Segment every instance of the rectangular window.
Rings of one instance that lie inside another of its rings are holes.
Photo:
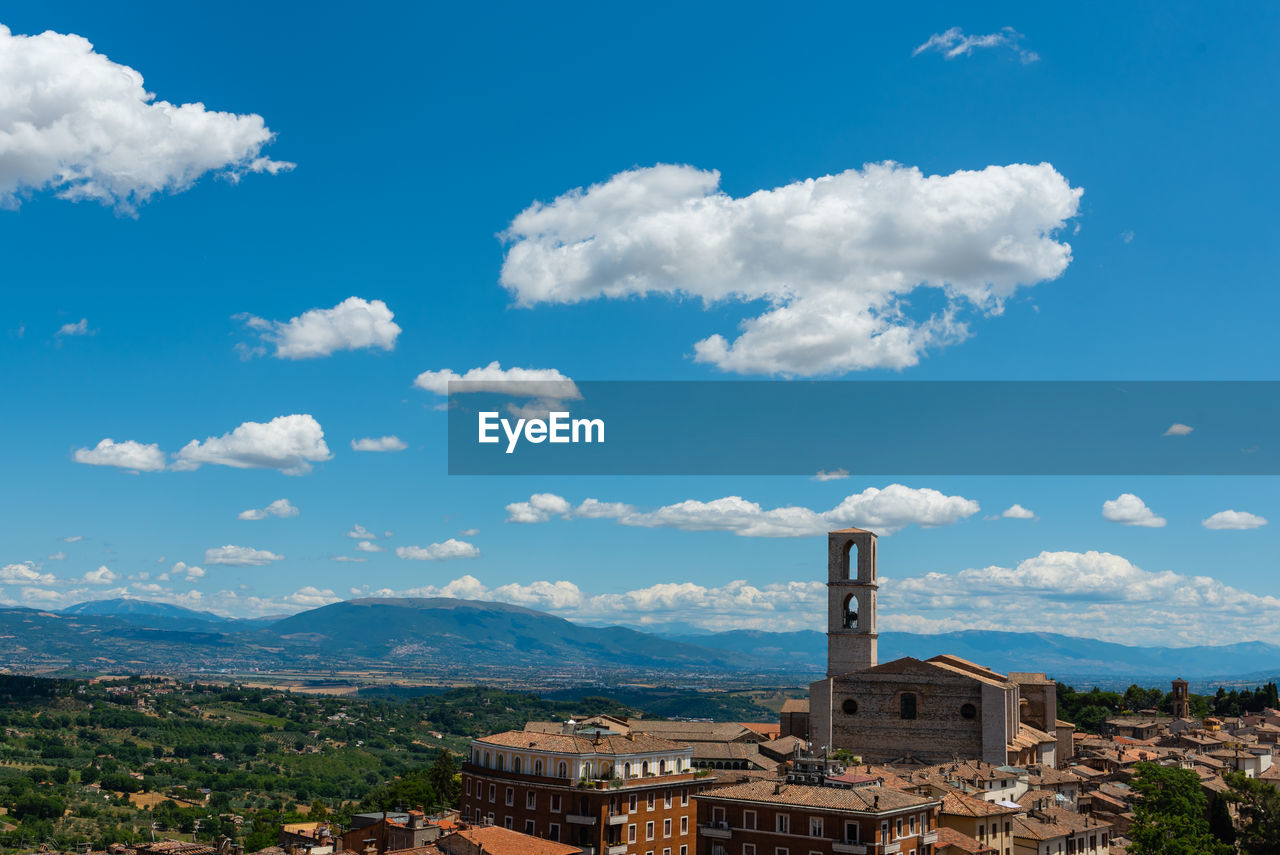
[[[844,842],[849,843],[859,843],[859,826],[857,822],[847,822],[845,824]]]
[[[465,779],[464,785],[465,795],[470,796],[471,794],[471,780],[469,777]]]
[[[753,810],[744,810],[742,822],[744,829],[752,830],[756,829],[756,812]]]
[[[496,788],[494,784],[489,784],[489,802],[493,803],[496,802]]]
[[[513,821],[511,816],[505,816],[503,822],[504,828],[509,830],[513,829]]]
[[[776,815],[776,823],[775,830],[779,833],[789,833],[789,815],[785,813],[780,813]]]
[[[688,833],[689,818],[686,814],[686,816],[681,816],[680,821],[680,833],[683,835]]]
[[[531,790],[526,792],[526,810],[536,810],[536,792]]]
[[[629,798],[629,813],[636,813],[638,808],[638,796],[635,794],[631,794]]]
[[[508,806],[514,806],[514,788],[510,787],[507,787],[505,793],[505,804]]]
[[[712,824],[719,827],[723,825],[725,820],[725,808],[718,806],[712,807]]]
[[[881,822],[881,843],[889,843],[889,822],[885,820]]]
[[[671,790],[667,789],[664,794],[664,807],[669,810],[672,806],[672,797]]]
[[[916,818],[914,815],[909,818],[909,834],[914,835],[916,832]]]
[[[688,789],[681,790],[681,806],[688,806],[689,802],[689,793]]]
[[[549,823],[548,839],[555,841],[559,841],[560,837],[560,827],[558,823]]]
[[[550,794],[550,811],[554,813],[559,813],[561,810],[561,798],[560,794]]]
[[[668,818],[663,820],[663,837],[668,839],[671,835],[671,829],[672,827],[670,818]]]
[[[655,807],[655,802],[656,794],[652,791],[647,794],[647,799],[646,810],[652,811]]]
[[[751,843],[744,843],[742,850],[742,855],[756,855],[756,849],[755,844]]]
[[[488,825],[493,825],[495,821],[495,816],[493,812],[488,812],[486,819]]]
[[[903,836],[903,822],[902,818],[897,818],[895,825],[895,839]]]
[[[814,837],[820,837],[824,836],[823,827],[823,819],[820,817],[811,817],[809,824],[809,836]]]
[[[534,834],[534,820],[530,819],[526,819],[524,825],[524,832],[526,835],[533,836]]]
[[[671,851],[670,847],[667,847],[662,850],[663,854],[664,855],[671,855]]]
[[[679,851],[680,855],[688,855],[688,845],[681,845]]]
[[[627,839],[628,843],[632,843],[636,842],[637,826],[633,823],[628,825]]]
[[[775,850],[775,855],[789,855],[789,850],[784,847],[777,847]]]
[[[653,821],[648,821],[646,824],[646,840],[650,841],[654,839],[654,829],[655,825]]]

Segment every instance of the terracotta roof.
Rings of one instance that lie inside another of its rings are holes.
[[[952,792],[943,795],[941,813],[969,817],[984,817],[998,815],[1017,814],[1021,809],[1006,807],[960,792]]]
[[[436,845],[448,848],[448,839],[456,836],[482,846],[486,855],[581,855],[581,848],[560,842],[538,838],[498,826],[480,826],[458,831],[441,839]]]
[[[475,742],[500,747],[532,749],[558,753],[624,755],[643,753],[687,750],[687,746],[680,743],[643,733],[626,736],[602,736],[597,740],[584,736],[544,733],[533,731],[509,731],[478,738]]]
[[[781,735],[781,725],[776,722],[738,722],[740,726],[771,739],[778,739]]]
[[[952,855],[952,853],[972,853],[972,855],[988,855],[988,853],[997,853],[997,850],[977,840],[954,829],[940,826],[937,830],[937,840],[934,851],[940,855]]]
[[[865,787],[853,789],[808,785],[773,783],[766,781],[751,781],[703,791],[698,798],[707,801],[731,801],[779,804],[871,814],[887,813],[937,804],[937,800],[914,795],[897,790],[880,787]]]

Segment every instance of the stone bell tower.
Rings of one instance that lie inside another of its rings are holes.
[[[877,653],[876,599],[878,587],[876,568],[876,533],[855,528],[829,532],[828,571],[828,678],[873,667],[878,664]]]

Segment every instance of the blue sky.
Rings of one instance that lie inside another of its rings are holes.
[[[596,623],[797,628],[820,621],[825,550],[819,535],[770,536],[768,508],[833,509],[851,495],[851,520],[882,530],[885,629],[1037,628],[1139,643],[1280,639],[1273,564],[1277,510],[1274,478],[663,478],[447,477],[441,397],[414,384],[422,372],[462,372],[495,363],[583,379],[1277,379],[1273,261],[1277,57],[1268,42],[1276,10],[1178,5],[1030,7],[703,6],[445,8],[316,4],[303,16],[286,7],[62,3],[0,7],[2,89],[16,93],[0,116],[0,212],[6,304],[0,351],[5,371],[0,600],[45,608],[125,592],[238,615],[273,613],[375,591],[498,597]],[[76,462],[106,438],[124,444],[157,472]],[[120,81],[119,65],[138,72],[157,101],[205,106],[164,118]],[[593,238],[576,268],[558,266],[557,240]],[[844,174],[833,193],[835,214],[803,182]],[[405,449],[357,453],[352,440],[391,436]],[[631,506],[609,517],[582,518],[586,498]],[[849,312],[802,356],[795,337]],[[298,514],[238,519],[283,498]],[[903,336],[899,347],[860,332],[863,321]],[[1202,521],[1227,509],[1252,515],[1211,530]],[[38,103],[34,90],[57,84],[61,97]],[[738,496],[744,503],[665,507]],[[1015,503],[1034,518],[1000,518]],[[356,524],[378,538],[346,537]]]

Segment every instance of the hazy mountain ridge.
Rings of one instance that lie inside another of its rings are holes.
[[[0,609],[0,663],[14,670],[54,665],[143,670],[246,670],[304,663],[319,669],[376,665],[393,669],[483,668],[490,674],[517,667],[541,669],[551,673],[590,668],[733,674],[770,673],[800,684],[825,672],[826,636],[818,631],[776,632],[741,630],[702,635],[663,636],[619,626],[586,626],[528,608],[494,602],[448,599],[368,598],[330,604],[275,621],[240,621],[139,599],[78,604],[59,613],[22,608]],[[950,653],[1001,671],[1043,671],[1064,681],[1134,677],[1154,682],[1178,675],[1190,679],[1280,674],[1280,646],[1259,642],[1184,648],[1136,647],[1051,633],[1020,633],[971,630],[935,635],[887,632],[880,634],[879,660]]]

